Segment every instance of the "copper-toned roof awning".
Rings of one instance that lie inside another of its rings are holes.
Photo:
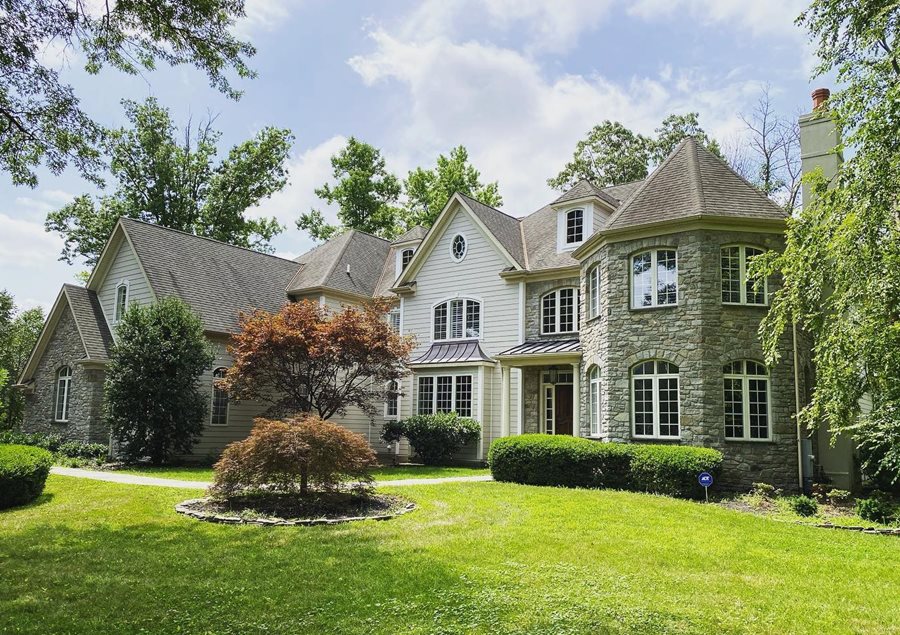
[[[464,340],[455,342],[435,343],[421,356],[411,361],[409,365],[466,363],[477,362],[493,362],[482,350],[477,340]]]

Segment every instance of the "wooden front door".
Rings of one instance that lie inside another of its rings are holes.
[[[555,386],[555,434],[573,435],[573,384],[559,384]]]

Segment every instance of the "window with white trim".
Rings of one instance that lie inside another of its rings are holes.
[[[769,421],[769,385],[767,369],[763,364],[749,360],[740,360],[725,365],[723,369],[724,381],[725,427],[725,438],[732,440],[767,440],[771,438],[771,429]]]
[[[675,250],[669,249],[657,249],[636,254],[632,258],[632,308],[642,308],[673,305],[677,305],[677,255]]]
[[[569,245],[579,243],[583,241],[584,231],[584,209],[575,209],[566,212],[566,244]]]
[[[456,234],[451,241],[451,248],[450,248],[452,259],[458,262],[463,260],[467,252],[467,242],[464,236],[460,234]]]
[[[473,391],[471,375],[440,375],[435,377],[431,376],[419,376],[418,381],[417,414],[431,414],[443,412],[454,412],[463,417],[472,417],[472,399]]]
[[[579,323],[579,290],[574,287],[565,287],[551,292],[543,296],[541,300],[542,314],[542,334],[548,334],[577,332]]]
[[[211,416],[210,425],[226,425],[228,421],[229,397],[227,391],[223,389],[217,384],[217,380],[225,378],[227,369],[223,367],[215,369],[213,373]]]
[[[599,290],[600,288],[600,266],[596,265],[588,271],[588,315],[589,319],[599,316],[600,298]]]
[[[72,369],[68,366],[63,366],[57,371],[56,380],[56,393],[55,398],[54,421],[59,422],[69,422],[69,408],[72,380]]]
[[[481,321],[481,303],[475,300],[460,298],[446,301],[435,306],[433,310],[433,341],[444,340],[478,338],[481,333],[480,325]]]
[[[637,364],[632,369],[632,398],[633,436],[640,438],[680,438],[679,407],[679,369],[675,364],[662,360],[648,360]]]
[[[590,435],[595,437],[600,435],[600,374],[599,367],[595,365],[589,370],[589,405],[590,427]]]
[[[400,393],[399,382],[394,379],[386,384],[385,404],[384,417],[387,419],[394,419],[398,418]]]
[[[747,275],[747,268],[751,259],[763,253],[761,249],[743,245],[724,246],[721,251],[722,302],[728,304],[767,305],[767,281],[763,280],[758,286],[757,281]]]
[[[392,307],[388,313],[388,321],[392,329],[393,330],[398,333],[400,332],[400,308],[397,306]]]
[[[408,265],[412,259],[414,254],[414,249],[410,248],[402,250],[401,255],[401,272],[406,269]]]
[[[124,316],[128,302],[128,282],[122,282],[116,287],[116,291],[114,313],[114,322],[118,323]]]

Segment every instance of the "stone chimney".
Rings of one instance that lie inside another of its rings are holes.
[[[801,116],[799,120],[800,132],[800,141],[802,174],[808,174],[820,166],[825,177],[831,179],[837,174],[839,167],[843,160],[841,153],[834,150],[840,143],[841,137],[837,124],[829,117],[826,103],[831,93],[828,88],[818,88],[812,92],[812,112]],[[809,187],[805,182],[802,186],[802,199],[804,206],[811,201],[811,193]]]

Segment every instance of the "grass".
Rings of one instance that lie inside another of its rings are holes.
[[[490,474],[489,468],[472,467],[391,466],[386,466],[373,470],[373,478],[378,481],[385,481],[416,478],[438,478],[462,476],[473,476]],[[213,473],[210,467],[191,466],[173,467],[130,467],[120,470],[115,473],[131,474],[179,480],[200,481],[212,481]]]
[[[29,507],[0,512],[0,632],[35,633],[397,633],[402,634],[463,633],[895,633],[900,631],[900,539],[798,526],[707,505],[633,493],[540,488],[498,483],[464,483],[384,489],[415,500],[420,509],[394,520],[312,528],[239,527],[202,523],[174,514],[173,504],[196,495],[195,491],[123,485],[51,476],[45,496]]]

